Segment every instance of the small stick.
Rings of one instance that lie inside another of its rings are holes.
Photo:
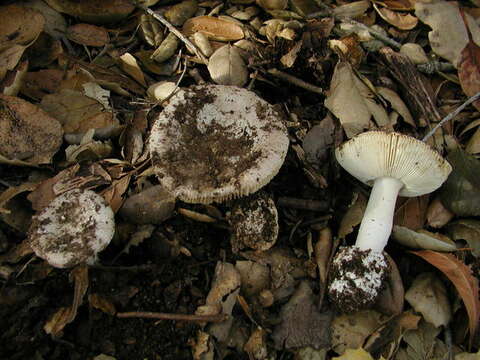
[[[280,79],[288,82],[312,92],[317,93],[323,95],[324,93],[323,89],[321,88],[306,82],[296,77],[286,73],[274,68],[268,70],[268,73]]]
[[[474,95],[468,99],[461,105],[456,109],[443,118],[435,127],[426,134],[422,140],[422,141],[426,141],[429,138],[442,126],[448,121],[450,120],[459,114],[465,107],[474,102],[480,98],[480,92],[479,92]]]
[[[165,320],[183,321],[200,322],[221,322],[226,320],[228,316],[224,314],[210,315],[181,314],[171,313],[145,312],[122,312],[115,315],[120,318],[143,318]]]
[[[208,65],[208,60],[201,52],[195,44],[194,44],[187,38],[161,15],[155,12],[149,8],[144,5],[140,4],[135,5],[140,8],[160,22],[165,26],[176,36],[188,46],[192,48],[197,56],[204,64]]]

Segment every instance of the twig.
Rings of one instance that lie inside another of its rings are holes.
[[[480,99],[480,92],[479,92],[474,95],[468,99],[461,105],[456,109],[443,118],[435,127],[426,134],[422,140],[422,141],[426,141],[429,138],[442,126],[448,121],[455,117],[456,116],[467,106],[479,99]]]
[[[165,26],[176,36],[195,52],[196,56],[199,57],[204,64],[208,65],[208,60],[201,52],[195,44],[194,44],[187,38],[161,15],[155,12],[149,8],[142,4],[136,4],[136,6],[140,8],[160,22]]]
[[[116,316],[120,318],[143,318],[165,320],[183,321],[200,322],[221,322],[226,320],[228,316],[224,314],[212,315],[206,315],[184,314],[167,313],[147,312],[124,312],[122,313],[117,313]]]
[[[432,61],[427,63],[417,65],[417,69],[421,72],[428,74],[432,74],[436,72],[441,72],[454,71],[455,67],[450,63],[436,61]]]
[[[268,70],[268,73],[280,79],[288,82],[293,84],[294,85],[305,89],[309,91],[323,95],[324,93],[323,89],[321,88],[306,82],[296,77],[286,73],[274,68]]]
[[[357,21],[351,19],[347,19],[346,22],[359,27],[364,30],[368,31],[372,36],[394,48],[399,49],[401,48],[402,44],[375,30],[374,30],[367,26]]]

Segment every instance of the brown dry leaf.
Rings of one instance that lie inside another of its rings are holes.
[[[37,211],[38,211],[46,207],[58,194],[54,192],[54,185],[59,182],[66,182],[74,177],[80,168],[78,164],[66,169],[61,171],[55,176],[44,181],[37,186],[35,190],[30,193],[27,198],[32,204],[32,208]]]
[[[389,123],[388,115],[383,107],[375,102],[373,93],[354,73],[350,63],[344,61],[340,61],[335,68],[327,98],[325,100],[325,106],[339,119],[348,138],[350,138],[370,127],[370,120],[372,116],[380,127]]]
[[[460,13],[468,35],[468,42],[464,49],[461,51],[460,58],[458,65],[458,76],[463,91],[469,98],[480,91],[480,47],[473,41],[471,32],[467,24],[465,13],[460,8]],[[480,100],[478,100],[473,103],[477,110],[480,110]]]
[[[462,240],[466,241],[468,245],[471,249],[472,253],[476,258],[480,257],[480,220],[470,219],[462,219],[448,225],[447,230],[450,236],[455,240]]]
[[[95,294],[89,294],[88,299],[89,302],[92,307],[102,311],[103,312],[112,316],[116,314],[116,309],[114,304],[103,296],[97,293],[93,293]]]
[[[428,226],[435,228],[440,228],[447,224],[454,218],[455,214],[446,208],[442,203],[439,197],[436,197],[430,204],[427,210],[426,217],[427,215],[427,222]]]
[[[249,356],[250,358],[257,359],[266,359],[268,355],[266,337],[267,339],[267,333],[262,327],[257,327],[252,333],[249,338],[243,349]]]
[[[414,5],[416,1],[417,0],[374,0],[374,4],[375,3],[385,6],[391,10],[400,10],[407,11],[414,10]]]
[[[16,5],[0,6],[0,52],[15,45],[27,45],[32,43],[38,36],[42,32],[45,22],[43,15],[33,9]]]
[[[366,339],[387,320],[387,317],[373,310],[367,310],[349,314],[343,314],[335,317],[332,324],[332,328],[333,332],[332,337],[332,349],[339,354],[343,354],[346,349],[352,349],[361,347]]]
[[[365,56],[365,53],[360,45],[358,36],[353,33],[349,35],[344,37],[338,40],[333,39],[328,42],[330,48],[336,52],[340,52],[344,57],[354,68],[358,68],[360,64]]]
[[[63,52],[61,41],[52,37],[46,33],[42,32],[33,44],[27,48],[25,52],[25,56],[28,61],[31,68],[44,68],[56,61]]]
[[[241,87],[248,81],[248,72],[247,67],[237,47],[227,44],[216,50],[211,56],[209,60],[208,68],[211,78],[215,83],[223,85],[233,85]]]
[[[5,78],[0,83],[0,93],[10,96],[17,96],[24,82],[24,80],[28,70],[28,61],[23,61],[18,64],[16,68],[12,71],[8,72]]]
[[[86,132],[90,129],[100,129],[115,126],[119,124],[112,111],[105,111],[103,104],[85,95],[81,92],[73,90],[63,89],[57,93],[44,96],[40,104],[43,110],[47,112],[61,122],[65,133],[81,134]]]
[[[73,280],[75,284],[74,296],[72,305],[69,307],[62,307],[46,322],[43,328],[47,334],[51,334],[54,337],[59,337],[62,333],[64,327],[75,319],[79,307],[87,290],[89,283],[88,269],[87,265],[79,265],[70,272],[70,280]]]
[[[302,281],[288,302],[282,308],[280,314],[281,321],[280,325],[276,326],[272,335],[276,349],[288,349],[306,347],[308,346],[317,349],[331,346],[331,324],[333,316],[332,312],[321,313],[317,308],[314,294],[307,281]]]
[[[105,199],[114,212],[118,211],[122,205],[124,200],[123,196],[127,189],[131,179],[131,173],[119,179],[114,181],[113,181],[112,185],[108,188],[104,190],[101,194]]]
[[[386,8],[377,6],[374,2],[373,6],[382,19],[392,25],[401,30],[410,30],[416,27],[418,23],[418,18],[408,13],[399,12]]]
[[[105,28],[89,24],[80,23],[70,26],[67,30],[66,35],[70,40],[79,44],[88,46],[97,47],[103,47],[110,41],[108,33]]]
[[[367,198],[361,193],[356,193],[353,200],[344,216],[341,221],[338,233],[339,238],[343,239],[349,234],[353,232],[354,227],[361,223],[366,208],[367,202]]]
[[[78,18],[83,21],[100,24],[116,22],[123,19],[129,15],[135,8],[132,2],[128,0],[104,0],[100,1],[94,0],[84,0],[80,1],[74,0],[45,0],[55,10]]]
[[[197,32],[200,32],[204,34],[210,39],[221,41],[236,41],[244,38],[244,33],[241,26],[236,23],[215,17],[211,16],[199,16],[188,19],[183,25],[182,31],[185,36],[190,36]]]
[[[396,92],[388,88],[382,87],[376,87],[376,90],[380,96],[386,100],[390,104],[394,111],[395,111],[402,117],[404,121],[416,129],[416,124],[407,106],[404,102]]]
[[[416,312],[421,313],[426,321],[437,327],[441,326],[445,326],[452,320],[452,310],[449,302],[446,288],[439,278],[433,273],[422,273],[416,277],[408,290],[405,294],[405,300],[407,300]]]
[[[18,186],[14,186],[10,187],[1,193],[0,194],[0,213],[6,213],[9,211],[3,208],[6,203],[19,194],[25,192],[30,192],[37,188],[38,184],[39,183],[26,182]]]
[[[0,52],[0,80],[3,80],[6,75],[8,71],[13,71],[19,62],[26,48],[25,46],[19,45],[14,45],[8,48],[7,48]]]
[[[128,222],[139,224],[159,224],[172,216],[175,205],[175,199],[172,194],[168,192],[160,185],[155,185],[143,190],[140,192],[132,195],[127,198],[120,209],[120,215]]]
[[[113,150],[112,146],[111,141],[94,141],[92,136],[96,133],[94,129],[89,129],[82,138],[79,145],[73,144],[68,146],[65,150],[65,163],[69,165],[75,163],[87,161],[94,161],[106,158],[112,154]]]
[[[242,287],[240,292],[247,297],[251,297],[257,295],[265,289],[269,289],[270,285],[270,271],[268,267],[253,261],[237,261],[235,265],[236,268],[240,274]]]
[[[422,21],[431,27],[432,31],[429,34],[430,45],[435,53],[451,62],[456,68],[461,58],[461,53],[468,43],[468,34],[459,11],[458,5],[456,2],[440,0],[435,0],[430,2],[417,1],[415,4],[415,15]],[[472,17],[466,14],[468,25],[474,41],[477,45],[480,44],[480,28]]]
[[[429,198],[429,194],[423,196],[411,198],[407,198],[401,205],[399,205],[395,212],[394,220],[394,224],[406,227],[410,229],[415,230],[423,228],[426,219],[426,211],[428,206]]]
[[[470,341],[472,341],[478,328],[480,317],[480,308],[479,287],[478,279],[472,275],[471,269],[466,265],[457,259],[454,255],[436,252],[428,250],[421,251],[412,251],[412,253],[422,258],[445,274],[453,283],[464,303],[469,317]]]
[[[476,154],[480,153],[480,128],[477,128],[477,129],[468,142],[465,149],[467,153],[472,154]],[[473,103],[476,104],[476,103],[477,102]]]
[[[343,17],[348,18],[357,18],[363,16],[370,6],[370,2],[366,0],[359,0],[361,1],[356,1],[338,6],[333,10],[334,15],[341,18]]]
[[[405,292],[400,272],[396,264],[392,258],[387,254],[386,255],[389,264],[390,270],[388,277],[385,282],[385,287],[380,294],[375,306],[378,311],[384,314],[391,315],[397,315],[401,313],[403,309],[404,305],[404,296]]]
[[[55,119],[38,107],[19,98],[2,95],[0,95],[0,104],[2,105],[0,111],[0,162],[11,163],[9,162],[19,160],[28,165],[36,165],[50,163],[53,156],[58,150],[62,143],[63,132],[60,123]]]
[[[24,0],[17,2],[21,5],[35,10],[42,14],[45,20],[44,30],[43,31],[51,36],[56,39],[60,39],[65,34],[67,27],[67,23],[64,17],[58,12],[48,5],[42,0]]]
[[[357,348],[359,349],[347,349],[344,354],[338,357],[332,357],[332,360],[374,360],[374,359],[367,351],[362,348]]]
[[[65,73],[64,71],[57,69],[47,69],[34,72],[29,72],[25,75],[24,82],[22,85],[21,92],[24,95],[35,100],[41,100],[45,95],[50,94],[56,92],[59,88]]]
[[[121,56],[120,57],[120,65],[123,70],[143,86],[145,87],[147,86],[143,72],[139,66],[136,59],[129,53],[126,53]]]
[[[198,8],[198,4],[197,0],[185,0],[172,6],[164,13],[164,17],[172,24],[176,26],[182,26],[185,21],[193,16],[196,12]]]

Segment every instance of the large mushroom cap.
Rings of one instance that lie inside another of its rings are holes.
[[[248,90],[231,86],[213,85],[203,85],[180,91],[173,96],[152,127],[149,143],[149,147],[155,171],[161,184],[181,200],[190,203],[203,203],[220,202],[255,192],[268,183],[278,172],[287,153],[289,141],[285,127],[278,112],[269,104]]]
[[[448,176],[452,169],[449,163],[427,144],[410,136],[392,132],[388,133],[380,131],[369,131],[356,136],[338,147],[335,151],[336,159],[346,171],[367,185],[372,186],[375,179],[381,177],[392,177],[401,181],[404,185],[399,194],[400,196],[415,197],[432,192],[441,186]]]
[[[49,205],[34,217],[29,232],[30,245],[38,257],[45,259],[51,266],[62,268],[71,267],[81,263],[94,261],[98,252],[102,250],[108,245],[114,234],[114,213],[101,196],[90,190],[82,190],[76,189],[62,194],[51,201]]]

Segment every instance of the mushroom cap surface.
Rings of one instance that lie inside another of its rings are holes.
[[[227,218],[231,228],[231,243],[233,252],[236,253],[243,248],[248,247],[257,250],[264,251],[269,249],[276,243],[279,231],[278,218],[278,212],[272,198],[266,194],[260,192],[251,196],[237,200]]]
[[[437,152],[426,143],[409,136],[393,132],[370,131],[358,135],[336,148],[335,155],[337,160],[343,168],[353,176],[367,185],[372,186],[375,179],[381,177],[392,177],[401,181],[404,185],[398,194],[402,196],[411,197],[423,195],[432,192],[441,186],[452,170],[451,165]]]
[[[91,263],[96,259],[96,255],[108,245],[114,234],[115,227],[113,211],[106,203],[103,197],[90,190],[75,189],[64,193],[52,200],[47,207],[34,216],[29,232],[30,245],[37,256],[47,261],[50,265],[60,268],[67,268],[83,263]]]
[[[272,106],[252,92],[238,87],[218,85],[199,85],[180,91],[173,96],[153,125],[148,145],[154,168],[160,184],[180,200],[191,203],[203,203],[220,202],[253,193],[268,183],[278,172],[286,156],[289,142],[286,129],[282,121],[282,117]]]
[[[376,301],[380,293],[384,286],[384,281],[388,275],[389,269],[388,261],[383,253],[370,250],[362,250],[355,246],[350,246],[346,247],[341,247],[333,259],[331,267],[331,280],[328,290],[329,297],[333,305],[342,312],[348,313],[371,307]]]

